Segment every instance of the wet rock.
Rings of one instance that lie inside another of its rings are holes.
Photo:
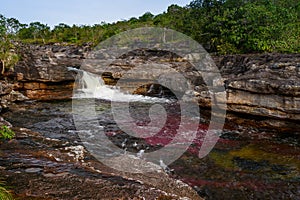
[[[221,137],[214,149],[207,157],[202,159],[197,158],[201,144],[201,136],[195,140],[195,144],[179,159],[169,166],[174,172],[166,174],[161,166],[149,164],[143,167],[153,167],[154,172],[133,174],[114,170],[96,160],[89,152],[82,148],[83,145],[78,138],[79,131],[75,130],[72,123],[71,116],[63,112],[69,112],[72,102],[61,101],[57,102],[35,102],[30,103],[26,102],[15,105],[4,116],[15,125],[26,125],[27,128],[13,128],[17,134],[14,140],[0,145],[1,154],[0,159],[0,176],[4,177],[8,184],[13,186],[14,191],[21,199],[40,198],[46,194],[46,199],[69,199],[75,197],[81,199],[110,199],[119,198],[158,199],[181,199],[178,197],[189,197],[189,199],[197,199],[193,190],[181,182],[174,180],[170,176],[182,180],[192,186],[198,186],[196,190],[200,196],[210,199],[243,199],[247,198],[260,199],[274,199],[280,195],[280,199],[300,199],[297,191],[299,172],[299,161],[297,157],[299,153],[299,137],[284,133],[280,134],[276,131],[263,132],[250,127],[246,128],[242,126],[240,120],[237,124],[228,119],[226,127],[231,129],[222,133]],[[110,102],[101,102],[96,103],[96,109],[102,111],[97,118],[101,126],[101,130],[106,130],[108,138],[121,149],[126,137],[125,148],[134,155],[143,148],[150,152],[162,148],[153,146],[122,133],[108,114]],[[133,161],[125,156],[112,159],[110,164],[129,169],[134,165],[145,164],[145,160],[137,159],[135,155]],[[132,117],[142,121],[146,116],[137,111],[132,113]],[[176,110],[173,103],[170,107]],[[254,121],[246,125],[258,123]],[[39,130],[39,132],[33,132],[32,129]],[[39,172],[33,173],[28,173],[35,170]],[[146,110],[147,106],[139,109]],[[198,127],[202,130],[205,126]],[[177,129],[172,125],[171,129]],[[89,105],[85,103],[84,108]],[[75,159],[77,154],[79,159]]]
[[[106,67],[95,67],[96,64],[88,61],[82,66],[87,70],[97,74],[105,73],[105,79],[107,84],[114,84],[117,82],[121,89],[137,94],[153,96],[159,96],[159,93],[170,93],[170,91],[177,91],[177,95],[182,91],[186,92],[188,87],[180,88],[185,85],[179,81],[180,79],[175,76],[171,76],[175,81],[169,81],[167,77],[162,77],[163,73],[164,74],[172,74],[172,69],[180,73],[190,81],[194,94],[201,107],[210,107],[212,102],[217,100],[220,104],[219,107],[233,113],[239,113],[246,116],[257,116],[278,120],[277,124],[282,124],[280,120],[284,120],[300,121],[300,110],[300,54],[268,54],[246,55],[221,56],[213,58],[222,76],[216,79],[216,73],[209,62],[204,68],[208,77],[201,77],[200,73],[184,59],[179,60],[178,56],[161,51],[136,50],[120,57],[116,59]],[[153,83],[159,76],[163,78],[162,82]],[[213,83],[214,88],[208,88],[206,83]],[[159,89],[159,83],[164,84],[167,88]],[[221,89],[225,87],[226,91],[226,95],[222,93]],[[127,80],[123,84],[121,77]],[[206,58],[207,63],[211,58]],[[136,66],[139,70],[134,70]]]
[[[232,55],[212,57],[222,76],[217,78],[217,73],[213,66],[211,58],[206,57],[205,63],[200,70],[205,71],[205,77],[194,67],[187,60],[198,56],[190,54],[185,59],[171,52],[155,50],[139,49],[120,56],[126,49],[121,49],[109,54],[108,50],[101,49],[91,52],[88,45],[84,47],[56,45],[48,45],[42,46],[31,45],[22,47],[21,55],[22,59],[15,68],[16,79],[18,83],[14,89],[21,92],[31,99],[45,100],[62,99],[71,99],[74,83],[74,72],[69,71],[67,67],[79,68],[102,76],[106,84],[113,85],[118,84],[122,91],[138,94],[159,97],[172,97],[176,95],[180,98],[185,94],[185,100],[196,99],[201,107],[210,108],[212,101],[220,101],[220,108],[233,113],[238,113],[240,117],[244,116],[249,117],[256,116],[270,118],[270,124],[285,124],[281,121],[289,121],[289,123],[299,124],[300,116],[300,54],[268,54]],[[0,95],[12,89],[8,86],[0,86]],[[190,80],[186,86],[174,72],[181,74],[185,79]],[[208,88],[206,83],[214,84],[214,88]],[[225,86],[226,95],[222,90]],[[162,83],[165,87],[160,87]]]
[[[132,199],[156,199],[163,196],[175,199],[190,199],[192,200],[201,199],[193,189],[179,181],[174,180],[162,171],[156,172],[135,174],[118,172],[107,167],[91,157],[88,152],[84,150],[82,146],[68,146],[66,147],[57,140],[50,140],[37,133],[30,130],[21,128],[22,129],[15,129],[18,138],[13,143],[9,142],[2,143],[0,147],[1,153],[0,163],[1,161],[0,176],[5,178],[8,185],[13,185],[13,191],[16,196],[23,199],[37,198],[58,199]],[[73,161],[70,157],[76,158]],[[52,159],[55,154],[56,159]],[[81,162],[76,161],[81,160]]]
[[[0,127],[5,126],[9,127],[10,129],[12,127],[11,123],[7,121],[1,117],[0,118]]]
[[[40,168],[29,168],[25,169],[25,172],[28,173],[38,173],[42,171],[44,169]]]

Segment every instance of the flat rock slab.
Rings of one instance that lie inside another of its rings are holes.
[[[66,143],[61,141],[43,137],[41,134],[22,128],[16,128],[17,138],[10,141],[1,141],[0,151],[1,155],[0,161],[1,165],[0,172],[0,177],[4,178],[7,184],[11,186],[15,196],[24,199],[92,199],[155,199],[159,198],[176,199],[189,199],[194,200],[201,199],[192,188],[180,181],[170,178],[164,171],[159,169],[159,165],[155,167],[159,170],[149,173],[132,174],[113,170],[94,159],[87,151],[78,144]],[[78,150],[75,153],[74,149]]]

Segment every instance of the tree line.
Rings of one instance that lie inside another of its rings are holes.
[[[187,5],[183,7],[176,5],[169,6],[166,12],[155,16],[149,12],[139,17],[112,23],[107,23],[103,22],[93,25],[69,25],[62,23],[57,25],[51,29],[48,25],[37,22],[33,22],[29,24],[23,24],[16,19],[12,18],[6,18],[0,14],[0,57],[7,57],[14,55],[10,50],[14,48],[10,41],[18,41],[24,43],[35,43],[42,44],[61,43],[81,45],[87,43],[91,43],[95,45],[104,40],[114,35],[127,30],[147,26],[164,27],[176,30],[190,36],[201,44],[210,52],[215,52],[219,54],[249,53],[270,52],[284,52],[291,53],[300,51],[300,0],[295,0],[193,0]],[[9,60],[13,63],[15,59],[13,56]],[[4,56],[5,52],[10,52]]]

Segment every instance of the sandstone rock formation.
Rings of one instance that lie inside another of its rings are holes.
[[[185,78],[189,79],[193,87],[199,103],[203,107],[209,107],[211,102],[211,97],[218,98],[218,94],[212,94],[207,88],[200,73],[183,58],[169,52],[146,50],[141,49],[118,58],[108,54],[105,50],[100,50],[95,54],[88,54],[89,47],[61,46],[57,45],[39,46],[32,45],[23,49],[22,60],[16,67],[15,72],[17,75],[18,82],[15,87],[25,95],[31,99],[45,100],[62,99],[67,99],[71,97],[74,84],[74,72],[68,71],[67,67],[71,67],[80,68],[101,75],[106,84],[113,85],[117,83],[121,86],[123,90],[144,95],[158,95],[163,89],[165,94],[172,95],[168,89],[159,87],[151,81],[151,74],[165,74],[170,73],[171,68],[182,74]],[[300,120],[300,73],[300,54],[255,54],[253,55],[213,56],[213,58],[220,71],[222,78],[218,80],[211,80],[225,86],[227,95],[227,111],[247,117],[255,116],[269,119],[270,125],[279,127],[288,123],[290,128]],[[132,81],[123,82],[118,80],[124,76],[124,72],[127,72],[126,76]],[[171,87],[175,88],[183,84],[173,81]],[[134,70],[135,66],[144,67],[144,71],[138,70]],[[155,94],[150,94],[151,86]],[[99,59],[103,62],[99,66]]]
[[[262,55],[251,55],[229,56],[225,56],[217,59],[217,64],[221,71],[223,76],[226,80],[227,100],[228,110],[233,112],[240,113],[245,116],[247,115],[258,116],[265,118],[278,119],[279,121],[269,121],[271,126],[280,127],[284,127],[289,126],[292,131],[299,123],[300,117],[300,54],[264,54]]]
[[[21,47],[21,61],[17,65],[14,70],[17,76],[16,78],[18,82],[16,86],[18,90],[31,99],[46,100],[63,99],[67,99],[71,97],[73,88],[74,78],[72,74],[68,71],[67,67],[80,67],[82,59],[83,59],[88,47],[84,48],[80,48],[73,46],[51,45],[40,46],[32,45]]]
[[[29,197],[70,199],[70,193],[72,198],[90,198],[95,197],[101,199],[128,197],[145,197],[149,199],[171,195],[175,199],[187,197],[191,199],[198,199],[197,195],[191,188],[170,178],[162,171],[152,174],[126,174],[113,171],[93,160],[83,147],[71,142],[67,143],[47,138],[40,134],[27,129],[15,128],[18,137],[11,142],[1,144],[1,160],[0,175],[9,177],[9,183],[18,187],[17,194]],[[249,126],[276,128],[281,131],[298,131],[300,118],[300,54],[263,54],[261,55],[242,55],[213,57],[216,64],[222,76],[219,80],[212,80],[226,89],[227,105],[227,120],[234,120],[239,124],[245,123]],[[6,108],[13,102],[26,99],[47,100],[70,99],[72,95],[74,83],[74,72],[69,71],[68,67],[80,68],[90,47],[82,47],[55,45],[37,46],[31,45],[22,47],[21,53],[22,58],[15,68],[14,75],[14,80],[0,82],[0,108]],[[161,93],[167,96],[174,95],[171,91],[152,82],[150,77],[152,73],[160,74],[169,73],[168,69],[172,69],[183,74],[185,78],[189,79],[193,89],[192,94],[196,94],[196,100],[202,108],[209,108],[213,97],[218,99],[218,91],[209,91],[200,73],[185,59],[168,52],[139,50],[117,58],[109,55],[103,50],[101,59],[107,60],[105,68],[93,68],[93,63],[86,62],[83,69],[102,76],[106,84],[114,85],[124,76],[123,72],[130,72],[126,75],[132,81],[120,83],[123,90],[138,94],[157,96]],[[137,64],[148,69],[143,71],[133,70]],[[175,81],[170,86],[176,90],[182,84]],[[0,118],[0,124],[11,126]],[[92,188],[96,185],[100,186],[96,192]],[[44,167],[44,163],[53,167]],[[80,155],[75,153],[80,149]],[[30,186],[24,188],[24,183]],[[24,162],[24,157],[29,158]],[[160,177],[162,181],[157,181]]]

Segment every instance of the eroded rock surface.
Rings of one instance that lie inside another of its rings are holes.
[[[83,146],[75,141],[65,141],[46,137],[41,134],[25,128],[13,128],[17,134],[15,139],[8,142],[2,141],[0,149],[1,153],[0,162],[0,176],[5,178],[7,184],[14,186],[13,192],[18,197],[25,199],[30,199],[34,198],[39,199],[113,199],[154,199],[166,197],[172,199],[189,199],[194,200],[201,199],[193,189],[180,181],[175,180],[169,177],[163,170],[159,170],[149,173],[141,173],[137,174],[125,173],[113,170],[97,161],[87,152]],[[157,165],[157,169],[161,168]]]
[[[226,79],[227,100],[228,110],[239,113],[245,116],[248,115],[259,116],[265,118],[279,119],[278,123],[272,123],[273,126],[278,127],[290,127],[291,130],[296,127],[300,119],[300,54],[265,54],[263,55],[251,55],[229,56],[221,58],[217,64],[219,66],[224,78]]]
[[[74,72],[69,71],[68,67],[80,68],[90,72],[101,75],[106,84],[113,85],[118,84],[123,91],[151,96],[172,95],[169,90],[161,87],[151,80],[157,75],[170,74],[173,78],[174,70],[189,80],[199,103],[201,107],[210,107],[212,99],[222,100],[218,91],[209,92],[201,74],[190,63],[186,62],[186,58],[182,58],[170,52],[141,50],[137,50],[118,57],[109,54],[104,49],[97,53],[88,54],[90,47],[61,46],[57,45],[37,46],[32,45],[24,49],[21,62],[15,68],[17,83],[14,87],[31,99],[45,100],[62,99],[70,99],[74,84]],[[222,77],[217,80],[213,80],[214,76],[207,78],[215,84],[226,87],[227,99],[227,111],[247,117],[258,117],[267,118],[276,122],[268,122],[271,126],[275,125],[276,127],[285,126],[287,120],[290,129],[300,121],[300,54],[256,54],[254,55],[237,55],[212,57],[218,67]],[[178,89],[180,94],[180,86],[185,85],[178,81],[167,81],[168,77],[164,77],[171,89]],[[128,81],[120,81],[126,75]],[[141,70],[134,70],[138,66]]]
[[[79,68],[87,50],[90,47],[83,47],[56,45],[46,45],[44,46],[31,45],[27,46],[23,46],[20,53],[22,60],[15,66],[14,73],[16,74],[16,78],[18,82],[15,86],[18,90],[22,92],[31,99],[46,100],[69,99],[72,95],[74,80],[73,74],[68,71],[67,67],[75,67]]]

